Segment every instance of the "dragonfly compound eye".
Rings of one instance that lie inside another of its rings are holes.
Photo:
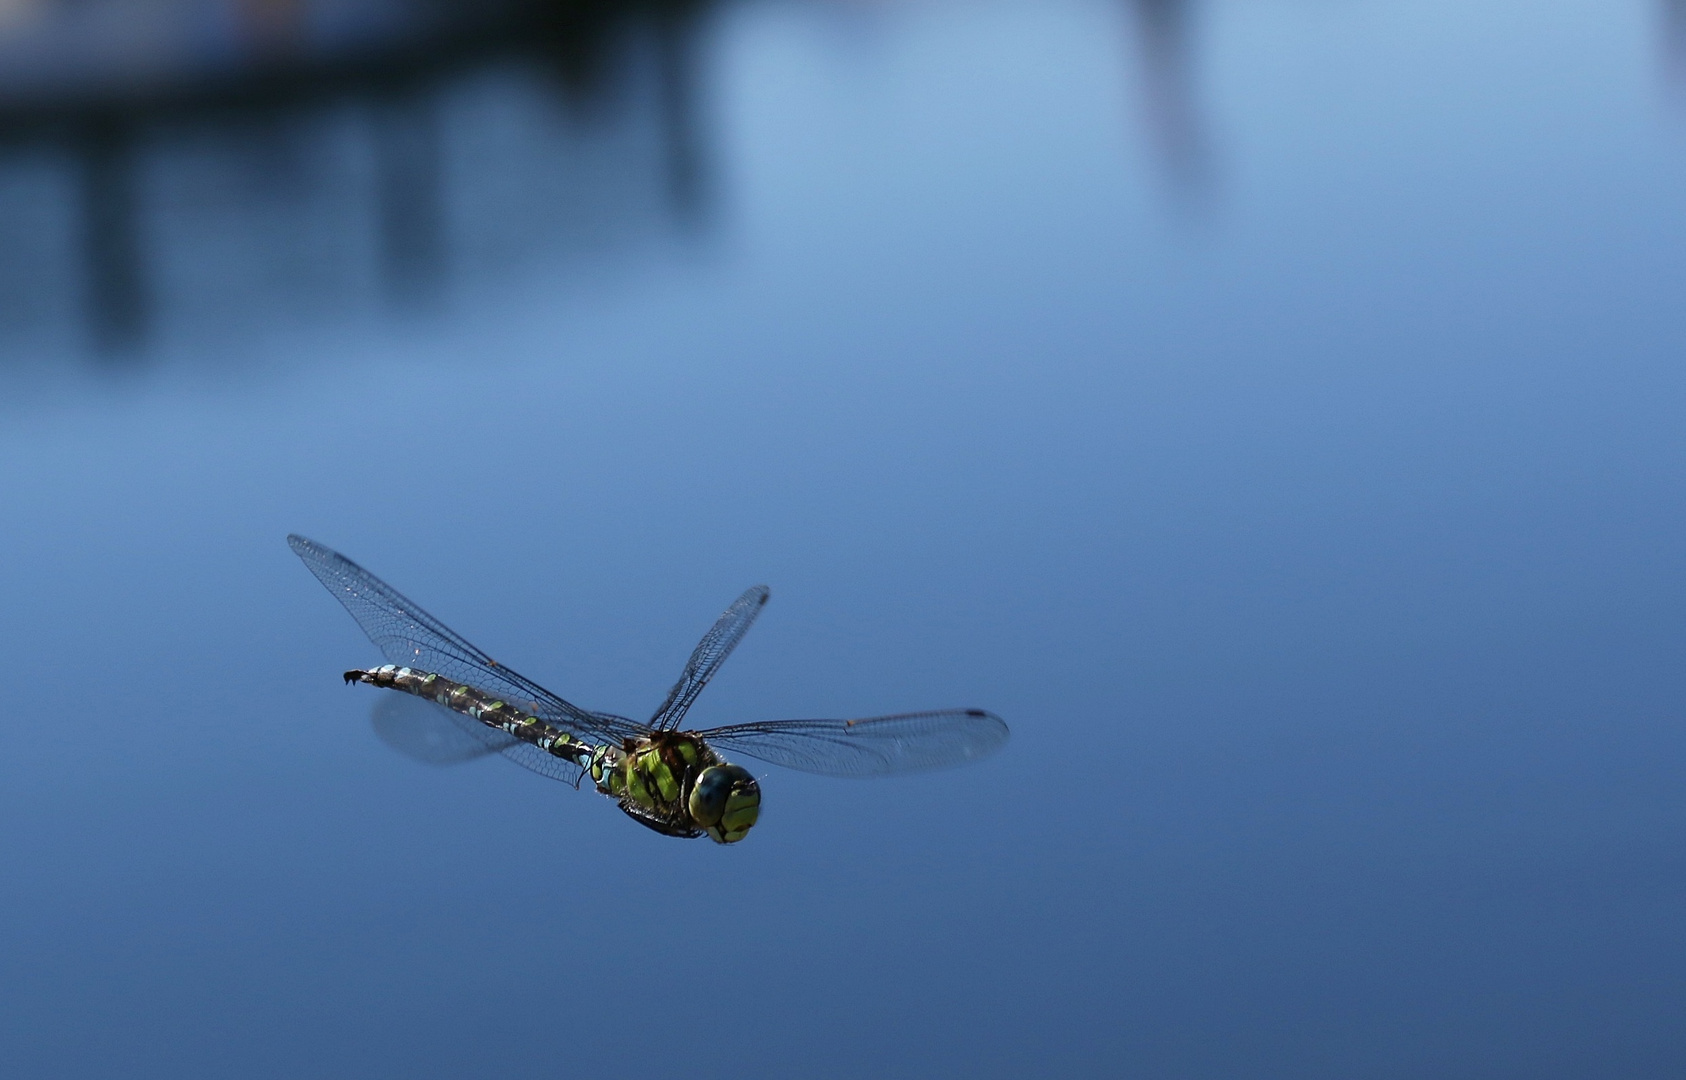
[[[748,771],[737,765],[721,765],[706,769],[698,778],[690,794],[688,807],[694,820],[706,828],[711,838],[721,843],[732,843],[742,839],[757,821],[760,801],[759,785]]]

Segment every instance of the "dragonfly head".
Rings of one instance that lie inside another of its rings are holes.
[[[704,769],[693,786],[687,803],[692,817],[717,843],[734,843],[742,839],[754,825],[758,817],[760,798],[758,783],[746,769],[732,764],[723,764]]]

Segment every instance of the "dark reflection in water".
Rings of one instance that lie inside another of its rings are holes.
[[[0,34],[0,269],[0,284],[27,282],[45,266],[64,265],[83,314],[57,311],[41,287],[0,308],[0,334],[30,336],[58,318],[79,319],[101,355],[134,355],[171,323],[189,328],[311,316],[365,295],[405,303],[436,299],[449,283],[514,258],[573,248],[600,250],[697,222],[703,215],[706,171],[694,100],[696,30],[707,0],[564,0],[491,3],[231,3],[222,6],[225,36],[206,45],[201,24],[150,9],[144,33],[113,3],[43,6],[32,25]],[[59,223],[40,211],[55,198],[66,207]]]
[[[441,275],[444,246],[440,183],[441,132],[436,103],[426,95],[416,95],[381,101],[374,131],[380,245],[385,275],[395,292],[412,293],[429,290]]]
[[[87,293],[90,323],[97,341],[106,346],[128,343],[139,336],[145,325],[147,302],[139,238],[135,223],[138,209],[135,188],[134,127],[109,112],[96,113],[71,128],[70,147],[80,164],[81,182],[80,202],[84,209],[84,258],[88,271]]]
[[[1147,136],[1156,159],[1173,192],[1184,201],[1198,202],[1209,193],[1211,182],[1211,157],[1206,127],[1200,110],[1194,72],[1194,13],[1189,0],[1126,0],[1138,49],[1140,72],[1140,107]]]
[[[1667,92],[1677,107],[1686,107],[1686,0],[1661,0],[1658,34]]]

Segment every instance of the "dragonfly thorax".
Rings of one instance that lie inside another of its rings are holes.
[[[640,823],[667,835],[694,837],[706,834],[719,843],[732,843],[743,838],[758,818],[759,786],[746,769],[725,762],[706,743],[687,733],[658,732],[645,739],[627,740],[620,748],[600,747],[591,755],[590,772],[599,792],[618,800],[621,809]]]

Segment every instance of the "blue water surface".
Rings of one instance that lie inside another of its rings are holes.
[[[555,69],[494,50],[367,93],[356,80],[260,106],[139,109],[121,141],[80,142],[28,124],[0,152],[0,639],[8,661],[0,730],[0,1059],[12,1077],[748,1077],[1677,1077],[1686,1053],[1686,312],[1686,10],[1676,4],[1440,1],[755,3],[696,6],[682,23],[611,19],[595,63]],[[978,705],[1006,717],[1014,740],[986,764],[912,778],[854,782],[760,769],[765,807],[755,834],[734,848],[657,837],[601,800],[495,760],[439,770],[392,753],[368,724],[375,691],[338,678],[379,655],[283,545],[292,530],[344,550],[511,666],[586,707],[647,716],[717,612],[750,583],[769,583],[774,600],[691,714],[697,724]],[[100,183],[126,185],[127,232],[79,209]]]

